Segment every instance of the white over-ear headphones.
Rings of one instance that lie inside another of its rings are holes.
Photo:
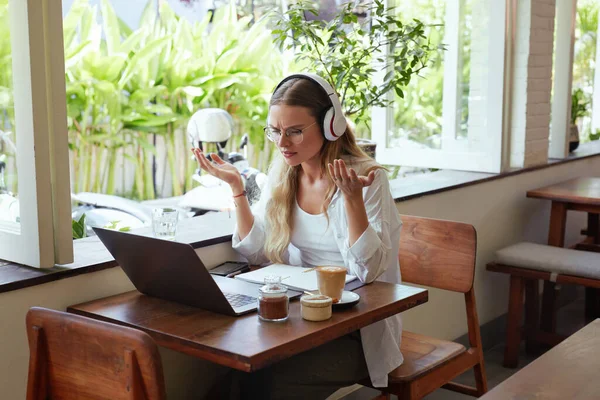
[[[315,74],[309,73],[297,73],[288,76],[281,81],[274,90],[275,93],[283,83],[291,79],[298,78],[302,78],[310,80],[321,86],[331,101],[332,105],[325,113],[322,123],[323,130],[325,138],[330,141],[334,141],[340,138],[345,132],[347,125],[342,109],[340,100],[336,92],[326,80]]]

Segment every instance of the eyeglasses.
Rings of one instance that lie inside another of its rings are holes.
[[[294,144],[300,144],[303,140],[303,132],[317,123],[316,121],[311,124],[303,128],[304,129],[290,128],[284,132],[287,138]],[[275,143],[279,143],[282,133],[280,130],[270,127],[265,127],[264,131],[268,139]]]

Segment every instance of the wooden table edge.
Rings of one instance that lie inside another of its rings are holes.
[[[98,320],[105,322],[128,327],[142,331],[150,335],[155,342],[160,346],[181,353],[236,369],[247,372],[251,372],[251,367],[250,360],[246,357],[233,353],[225,352],[211,347],[207,347],[196,343],[190,343],[186,348],[187,351],[182,351],[181,349],[171,345],[171,341],[168,335],[158,331],[141,327],[137,325],[128,323],[78,309],[73,306],[67,307],[67,312]],[[224,359],[228,362],[223,362]]]
[[[556,195],[556,196],[545,195],[540,193],[536,190],[526,191],[526,198],[533,198],[547,200],[554,202],[564,203],[578,205],[593,207],[600,207],[600,202],[587,200],[587,201],[576,197]]]
[[[137,325],[114,319],[75,308],[80,304],[67,307],[67,312],[98,320],[105,322],[128,327],[142,331],[150,335],[155,342],[160,346],[178,352],[226,366],[247,372],[251,371],[250,358],[210,347],[204,346],[198,343],[191,343],[184,348],[188,351],[182,351],[181,348],[171,345],[172,342],[168,335],[156,330],[141,327]],[[135,290],[121,294],[136,293],[140,293]],[[225,364],[223,360],[227,361]]]
[[[515,380],[518,384],[521,379],[523,372],[533,368],[537,368],[539,364],[545,362],[554,355],[553,352],[557,351],[561,348],[569,347],[574,341],[580,340],[579,335],[584,330],[589,329],[600,328],[600,318],[596,318],[570,335],[563,341],[556,346],[550,349],[523,367],[491,389],[480,398],[483,400],[489,400],[501,398],[520,399],[538,398],[535,393],[530,394],[526,393],[514,393],[508,390],[513,386]]]
[[[270,354],[276,351],[281,345],[255,356],[245,356],[206,346],[196,343],[191,343],[185,347],[185,352],[180,347],[172,346],[168,335],[161,332],[89,312],[75,308],[88,302],[68,306],[66,311],[75,314],[102,321],[132,328],[148,333],[158,345],[171,350],[245,372],[253,372],[307,350],[314,348],[376,322],[403,312],[409,309],[428,302],[428,289],[423,289],[421,291],[383,307],[384,311],[379,310],[372,310],[364,314],[368,316],[368,324],[356,324],[349,320],[341,322],[342,328],[339,333],[326,335],[321,332],[315,332],[294,341],[297,345],[292,347],[293,351],[288,353],[283,357],[274,357]],[[395,307],[400,302],[404,302],[403,306],[399,310]],[[140,293],[135,290],[120,294]],[[314,336],[321,339],[314,341],[309,340]],[[299,343],[309,343],[303,346]],[[376,318],[371,314],[377,313]]]

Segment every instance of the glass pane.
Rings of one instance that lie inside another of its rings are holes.
[[[461,0],[449,3],[445,0],[400,0],[397,8],[398,12],[404,19],[416,18],[428,25],[425,34],[433,45],[445,45],[447,50],[440,53],[429,68],[424,70],[421,77],[414,78],[405,92],[404,100],[396,95],[394,110],[395,125],[392,137],[389,138],[388,146],[392,147],[442,149],[444,62],[450,49],[458,47],[458,74],[454,77],[456,84],[456,125],[445,127],[454,138],[468,140],[475,146],[478,141],[477,135],[485,128],[485,108],[488,101],[486,90],[489,71],[488,64],[490,1]],[[458,42],[452,43],[444,43],[445,26],[447,6],[458,7],[460,3]],[[470,118],[471,110],[479,111],[475,117]]]
[[[12,56],[8,9],[8,0],[0,0],[0,126],[0,222],[19,222],[19,205],[17,196],[18,188],[16,154],[16,141],[15,120],[13,94]]]
[[[206,151],[216,152],[220,145],[226,153],[241,152],[251,165],[265,171],[269,148],[263,149],[264,135],[262,130],[266,121],[267,99],[284,67],[284,56],[275,48],[267,25],[252,22],[270,9],[280,8],[282,0],[238,0],[234,1],[174,0],[63,0],[66,86],[71,177],[71,190],[82,201],[74,207],[72,218],[79,219],[85,212],[88,225],[114,226],[113,222],[120,221],[120,227],[134,228],[149,221],[96,210],[84,202],[119,204],[121,209],[154,207],[159,201],[178,203],[179,197],[199,186],[196,161],[191,156],[187,125],[194,112],[206,108],[219,108],[227,111],[236,123],[227,132],[228,140],[212,137],[195,138],[194,145],[201,143]],[[215,129],[202,129],[209,133]],[[137,201],[124,203],[124,199]]]
[[[469,103],[473,100],[471,96],[477,96],[479,93],[470,93],[471,67],[470,69],[472,37],[474,28],[476,29],[478,34],[482,34],[486,28],[481,26],[481,21],[475,28],[473,24],[480,20],[472,14],[471,0],[466,0],[462,2],[463,7],[461,12],[459,26],[460,24],[459,63],[459,68],[460,74],[457,78],[459,99],[457,112],[458,120],[458,126],[454,136],[457,138],[468,138]],[[486,57],[486,42],[481,40],[474,42],[475,46],[479,45],[474,50]],[[480,4],[485,2],[479,1]],[[477,74],[477,71],[472,72]]]
[[[404,100],[396,96],[394,108],[394,117],[395,125],[393,135],[389,139],[388,147],[394,147],[441,148],[443,73],[443,53],[438,58],[434,60],[431,66],[424,70],[421,78],[413,78],[404,93]],[[404,20],[408,21],[414,18],[421,20],[427,27],[424,35],[429,38],[432,45],[439,45],[443,43],[446,0],[402,0],[397,2],[397,14]]]
[[[596,57],[596,48],[598,25],[598,16],[600,9],[599,0],[578,0],[577,5],[577,13],[575,31],[574,56],[572,88],[572,100],[571,123],[578,126],[580,142],[586,142],[595,137],[595,130],[592,126],[592,98],[594,94],[594,85]],[[594,116],[596,121],[600,116]],[[599,126],[598,121],[594,125]]]

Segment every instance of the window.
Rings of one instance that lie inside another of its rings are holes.
[[[554,45],[554,54],[551,121],[550,134],[549,157],[554,158],[563,158],[568,154],[570,135],[570,127],[572,96],[573,53],[576,10],[576,1],[564,1],[556,3]]]
[[[62,43],[62,17],[59,9],[52,7],[51,0],[24,1],[18,0],[0,1],[0,16],[4,30],[3,41],[4,61],[1,93],[2,123],[2,137],[0,150],[6,160],[6,185],[13,195],[5,192],[2,198],[2,204],[8,204],[9,213],[3,213],[0,223],[0,258],[36,267],[50,267],[57,263],[72,263],[72,251],[70,212],[64,83],[64,58],[60,45],[50,51],[49,43]]]
[[[378,142],[377,159],[384,164],[493,172],[500,172],[502,156],[502,122],[504,79],[505,2],[492,0],[395,0],[396,11],[406,18],[416,18],[431,23],[426,34],[434,44],[443,43],[447,48],[425,73],[423,78],[415,78],[411,83],[404,98],[394,98],[394,108],[373,110],[372,138]],[[382,70],[381,79],[386,72]]]
[[[600,71],[596,71],[597,58],[600,54],[597,54],[598,17],[600,12],[600,2],[596,0],[581,0],[577,1],[573,63],[572,94],[579,89],[578,93],[583,93],[582,114],[579,123],[579,135],[582,142],[589,141],[591,137],[600,126],[600,94],[600,90],[595,91],[594,87],[597,79],[600,79]]]

